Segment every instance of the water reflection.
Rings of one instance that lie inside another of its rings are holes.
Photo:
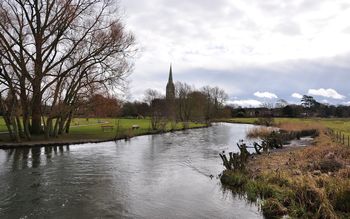
[[[12,163],[12,171],[15,171],[24,169],[29,168],[36,168],[40,166],[41,164],[45,165],[47,161],[48,162],[55,156],[62,155],[67,152],[69,152],[69,147],[68,145],[66,146],[46,147],[20,148],[10,149],[6,150],[6,163]]]
[[[103,218],[107,217],[116,218],[262,218],[256,206],[251,205],[239,197],[235,197],[230,193],[224,192],[217,177],[210,179],[210,175],[217,176],[223,169],[218,153],[223,150],[235,150],[235,141],[243,137],[248,126],[242,125],[219,125],[206,129],[200,129],[159,135],[139,137],[126,141],[58,147],[0,150],[0,214],[0,218],[50,218],[54,217],[65,218]]]

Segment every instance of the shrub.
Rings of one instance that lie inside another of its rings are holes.
[[[325,160],[321,160],[318,164],[318,167],[321,172],[325,173],[332,172],[336,172],[340,169],[341,169],[343,165],[341,163],[334,159],[323,159]]]
[[[249,129],[246,134],[247,138],[253,139],[260,138],[265,138],[270,135],[273,130],[274,132],[274,129],[273,128],[265,127],[255,127],[250,129]]]
[[[273,126],[275,125],[275,121],[274,118],[270,117],[260,117],[262,118],[258,118],[254,123],[257,125],[269,126]]]
[[[237,187],[241,188],[242,187],[247,183],[248,179],[246,175],[245,174],[238,171],[232,171],[228,174],[223,174],[221,177],[221,182],[225,185],[231,186],[233,187]]]
[[[287,214],[287,210],[277,199],[273,198],[267,198],[263,203],[261,208],[262,208],[263,215],[267,218],[279,218]]]
[[[334,207],[335,205],[335,210],[341,211],[343,212],[350,213],[350,188],[346,188],[346,189],[342,191],[338,191],[335,197],[335,202]]]

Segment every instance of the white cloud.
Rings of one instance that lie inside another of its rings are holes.
[[[254,96],[261,98],[267,98],[269,99],[278,98],[278,96],[276,94],[268,92],[262,92],[258,91],[254,93]]]
[[[257,100],[251,99],[247,99],[245,100],[241,100],[227,101],[226,104],[231,105],[235,105],[243,107],[258,107],[262,105],[262,102],[261,102]]]
[[[300,99],[304,96],[299,93],[294,93],[290,96],[297,99]]]
[[[348,102],[343,102],[340,104],[350,106],[350,101],[346,101]]]
[[[340,94],[335,90],[330,88],[328,89],[321,88],[319,89],[309,89],[308,94],[309,95],[320,96],[335,99],[345,99],[345,96]]]

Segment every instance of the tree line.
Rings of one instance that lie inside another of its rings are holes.
[[[117,5],[111,0],[2,0],[0,6],[0,108],[10,135],[13,140],[25,139],[30,140],[32,135],[45,135],[47,138],[69,132],[70,123],[76,111],[92,93],[107,92],[116,88],[121,88],[132,67],[129,57],[133,55],[135,51],[133,46],[135,41],[133,35],[126,30],[118,14]]]
[[[332,117],[336,117],[343,118],[350,117],[350,106],[325,104],[316,101],[314,97],[307,95],[303,95],[300,101],[300,104],[288,104],[288,102],[282,99],[278,101],[274,106],[270,104],[264,104],[260,107],[253,108],[249,108],[231,107],[231,113],[233,117],[323,117],[327,118]]]
[[[190,121],[207,122],[214,118],[228,117],[232,114],[229,109],[224,105],[228,97],[228,96],[223,89],[216,87],[205,86],[199,89],[182,82],[175,82],[175,99],[174,104],[175,122],[188,122]],[[121,109],[121,116],[126,117],[151,117],[151,119],[156,121],[153,128],[157,128],[157,125],[166,119],[167,104],[164,95],[153,89],[145,90],[144,101],[126,102]]]

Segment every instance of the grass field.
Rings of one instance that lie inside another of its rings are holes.
[[[150,132],[151,126],[150,119],[136,119],[114,118],[77,118],[72,121],[69,135],[60,136],[59,140],[96,139],[109,139],[113,138],[117,135],[117,131],[120,135],[124,134],[130,136],[135,136],[144,134]],[[7,132],[6,126],[2,117],[0,117],[0,132]],[[204,127],[206,124],[194,123],[190,123],[188,128]],[[107,130],[103,131],[101,126],[105,126],[103,125],[113,126],[113,130]],[[9,135],[5,134],[0,135],[0,140],[7,141]],[[175,129],[179,130],[183,128],[183,123],[177,123]],[[139,129],[132,130],[132,125],[138,125]],[[172,124],[168,123],[166,129],[169,130],[171,129],[171,125]],[[34,140],[41,140],[41,139],[34,136]]]
[[[324,127],[333,129],[335,131],[340,131],[346,135],[350,135],[350,118],[299,118],[275,118],[275,123],[295,123],[314,124],[324,126]],[[252,124],[258,119],[256,118],[233,118],[225,120],[229,122],[240,123],[245,123]]]

